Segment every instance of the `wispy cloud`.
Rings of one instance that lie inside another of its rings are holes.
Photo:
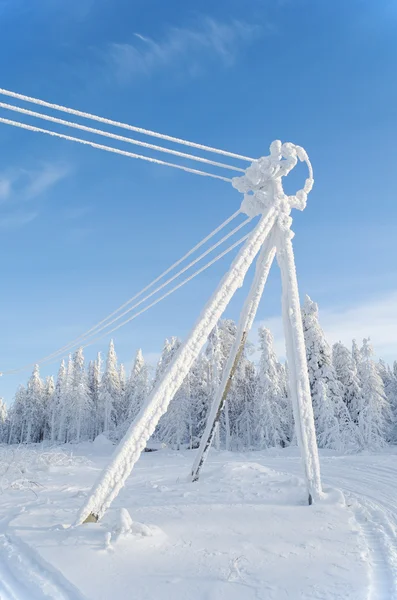
[[[143,74],[148,75],[158,70],[173,67],[183,68],[184,71],[193,76],[202,71],[204,61],[216,60],[226,66],[232,65],[242,46],[250,43],[257,38],[261,30],[259,26],[236,20],[224,23],[207,18],[202,20],[193,27],[189,28],[171,27],[164,35],[162,39],[155,40],[139,33],[134,33],[134,40],[128,43],[113,43],[109,45],[107,59],[108,65],[119,81],[126,82],[136,75]]]
[[[23,226],[32,221],[38,216],[39,212],[37,208],[32,208],[32,201],[36,199],[41,198],[54,186],[68,175],[70,170],[66,165],[46,163],[39,168],[31,170],[21,169],[11,169],[0,176],[0,227],[3,229],[12,229]]]
[[[389,361],[397,359],[397,342],[396,338],[397,320],[397,291],[393,291],[382,296],[367,300],[359,304],[343,308],[323,309],[319,305],[319,315],[320,323],[327,337],[328,341],[332,344],[339,341],[350,347],[352,339],[355,338],[360,344],[364,337],[370,337],[375,349],[377,356]],[[257,341],[256,329],[258,325],[263,324],[271,330],[275,338],[276,351],[281,358],[285,356],[285,347],[281,317],[271,317],[255,324],[253,331],[253,341]]]

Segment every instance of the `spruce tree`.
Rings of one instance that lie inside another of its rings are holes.
[[[26,436],[24,441],[28,442],[41,442],[44,426],[44,388],[43,383],[40,377],[39,368],[36,364],[27,385],[25,418],[26,424]]]
[[[100,411],[100,403],[99,399],[102,374],[102,362],[101,353],[98,352],[96,359],[90,362],[88,374],[88,386],[90,397],[91,410],[92,412],[90,422],[91,420],[91,435],[92,439],[102,432],[102,421]]]
[[[73,378],[71,383],[70,398],[69,440],[70,441],[78,442],[88,439],[92,428],[90,420],[92,414],[91,407],[91,402],[87,380],[84,363],[83,349],[79,348],[75,353],[73,357]]]
[[[134,420],[144,403],[149,392],[149,375],[148,368],[145,362],[141,349],[138,349],[126,388],[126,411],[128,423],[130,423]]]
[[[278,446],[284,447],[288,441],[289,418],[287,408],[287,399],[285,395],[285,384],[281,377],[281,371],[273,347],[273,338],[271,332],[263,326],[259,331],[261,354],[253,403],[252,418],[253,418],[252,427],[254,446],[260,449]]]
[[[373,349],[369,339],[364,339],[362,348],[360,354],[360,362],[358,367],[362,388],[362,403],[359,415],[359,427],[366,447],[370,449],[377,449],[384,446],[389,435],[392,420],[392,416],[389,403],[386,397],[384,385],[377,368],[373,359]]]
[[[247,360],[244,366],[244,374],[241,373],[236,383],[236,394],[239,397],[238,412],[235,416],[234,434],[235,436],[235,446],[242,450],[250,450],[254,449],[254,426],[256,419],[255,412],[255,396],[257,379],[254,364]]]
[[[65,362],[66,361],[62,360],[58,373],[55,389],[51,405],[50,432],[50,438],[53,443],[56,439],[60,443],[64,443],[66,440],[66,430],[65,426],[67,407],[67,374]]]
[[[188,430],[189,428],[188,440],[189,448],[198,448],[202,436],[205,428],[212,394],[211,386],[210,365],[208,357],[203,352],[195,362],[189,375],[189,387],[190,391],[189,395],[190,401],[189,419]]]
[[[357,371],[357,358],[360,354],[356,352],[356,360],[346,347],[340,342],[334,344],[332,351],[333,364],[339,383],[341,384],[343,400],[348,409],[351,416],[355,424],[358,424],[359,413],[362,400],[362,392],[359,377]]]
[[[43,399],[44,422],[43,425],[43,439],[47,440],[51,439],[51,415],[54,397],[55,391],[55,385],[53,376],[47,376],[44,384]]]
[[[138,349],[131,372],[125,386],[124,405],[124,411],[125,417],[119,425],[117,429],[117,440],[123,437],[131,423],[133,422],[143,405],[149,392],[149,375],[148,368],[143,357],[141,349]]]
[[[23,385],[19,385],[9,412],[9,419],[10,423],[8,435],[8,444],[21,443],[25,441],[26,425],[25,419],[26,405],[26,397],[27,393],[26,389]]]
[[[302,317],[305,340],[308,369],[316,431],[319,446],[340,450],[357,447],[359,435],[343,399],[343,390],[338,380],[332,362],[331,349],[320,326],[318,316],[318,306],[307,295],[302,311]],[[328,413],[328,407],[332,407],[338,427],[334,427],[334,421],[330,420]],[[332,428],[329,430],[325,429],[332,423]],[[324,397],[327,401],[327,405],[324,405]],[[321,413],[326,410],[326,414]]]
[[[236,335],[236,325],[232,319],[222,319],[217,324],[209,336],[206,353],[210,363],[210,373],[211,405],[214,400],[218,388],[222,380],[223,371],[233,345]],[[233,425],[231,413],[236,412],[235,399],[235,390],[237,375],[236,373],[229,390],[220,419],[219,430],[224,440],[226,450],[230,450]],[[241,368],[241,361],[237,368]]]
[[[179,450],[186,439],[188,424],[186,410],[186,383],[184,382],[169,404],[167,411],[161,418],[154,436],[164,443]],[[156,382],[159,380],[171,362],[181,343],[180,338],[172,337],[170,340],[166,339],[164,345],[162,353],[156,371]]]
[[[116,417],[121,398],[120,376],[119,375],[116,352],[115,352],[113,340],[111,340],[109,346],[105,371],[102,378],[99,393],[99,406],[101,415],[102,431],[109,433],[113,432],[116,426]]]
[[[7,407],[3,398],[0,397],[0,443],[6,443],[8,439],[8,422],[7,418],[8,414]]]
[[[358,346],[357,342],[354,338],[352,341],[352,357],[353,363],[357,371],[359,364],[361,360],[360,350]]]

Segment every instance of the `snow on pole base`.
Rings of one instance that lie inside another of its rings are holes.
[[[273,231],[264,244],[258,259],[253,283],[242,310],[237,328],[236,337],[223,373],[221,384],[219,386],[211,407],[205,430],[201,439],[199,448],[193,465],[191,474],[193,482],[198,481],[201,469],[204,464],[211,446],[217,424],[227,396],[231,383],[245,344],[246,339],[254,321],[257,311],[275,254]]]
[[[289,376],[289,384],[295,424],[296,434],[304,469],[308,493],[308,502],[310,506],[313,501],[321,498],[322,492],[318,452],[309,381],[301,313],[300,308],[298,287],[293,248],[291,239],[293,234],[289,228],[283,229],[279,228],[277,239],[277,258],[281,272],[282,288],[282,304],[283,320]]]
[[[226,275],[222,279],[215,292],[204,309],[198,321],[186,340],[181,346],[172,362],[149,397],[147,401],[121,441],[111,462],[104,470],[76,519],[75,526],[91,520],[98,521],[117,496],[155,429],[161,417],[165,413],[170,402],[182,383],[207,340],[208,336],[224,311],[237,289],[242,286],[246,273],[273,227],[276,216],[276,208],[270,207],[268,211],[264,214],[235,259]]]

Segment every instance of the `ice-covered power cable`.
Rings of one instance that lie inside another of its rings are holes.
[[[77,129],[98,135],[150,149],[158,152],[167,153],[182,158],[207,164],[221,168],[241,172],[246,172],[241,168],[223,163],[181,152],[127,137],[118,135],[113,133],[90,127],[34,111],[11,105],[7,103],[0,102],[0,108],[16,112],[72,128]]]
[[[105,151],[118,154],[132,158],[138,159],[157,164],[174,168],[195,174],[225,181],[230,183],[232,180],[226,177],[177,164],[138,154],[126,151],[109,146],[100,144],[90,141],[63,134],[17,121],[12,120],[0,117],[0,122],[12,126],[27,130],[45,134],[55,137],[75,142],[86,145]]]
[[[85,336],[81,336],[78,343],[70,344],[62,350],[69,351],[78,345],[88,341],[85,345],[91,345],[90,338],[91,338],[110,326],[130,312],[142,304],[164,288],[204,258],[251,221],[251,218],[248,218],[241,223],[209,248],[164,282],[124,311],[120,314],[109,321],[109,320],[103,325]],[[35,364],[43,364],[48,362],[44,359]],[[104,335],[108,335],[106,331]],[[58,351],[55,355],[59,355]]]
[[[116,317],[109,321],[109,319],[125,307],[160,280],[175,267],[202,245],[236,216],[240,213],[238,211],[223,223],[169,268],[137,294],[98,324],[71,342],[65,345],[56,351],[34,362],[26,364],[21,367],[15,369],[4,371],[0,374],[5,375],[14,374],[25,370],[37,364],[50,364],[58,360],[61,356],[77,346],[87,342],[87,338],[92,338],[140,305],[161,290],[218,247],[243,227],[251,221],[251,217],[246,219],[217,242],[154,290],[132,306]],[[118,326],[109,331],[106,331],[100,339],[119,328]],[[95,339],[83,345],[84,348],[98,339],[96,336]],[[159,301],[170,294],[167,293],[158,300]],[[172,291],[176,291],[181,285],[175,287]],[[214,263],[211,261],[205,268]],[[138,313],[145,312],[146,308]],[[219,259],[215,256],[215,262]],[[157,301],[148,307],[155,305]],[[200,270],[195,274],[199,274]],[[129,320],[123,323],[126,324]]]
[[[247,239],[250,234],[248,233],[230,246],[188,277],[183,280],[151,303],[110,330],[82,345],[81,347],[85,348],[100,340],[124,326],[160,302],[185,285],[197,276],[206,270],[241,244]],[[39,361],[14,370],[4,371],[0,373],[0,376],[5,375],[15,374],[35,364],[46,364],[48,365],[58,361],[63,356],[58,356],[46,361]]]
[[[249,157],[207,146],[156,132],[124,123],[119,122],[88,113],[74,109],[55,104],[8,90],[0,88],[0,94],[55,110],[68,113],[77,116],[107,124],[113,126],[126,129],[145,135],[162,139],[175,143],[192,147],[208,152],[215,153],[250,162],[255,159]]]

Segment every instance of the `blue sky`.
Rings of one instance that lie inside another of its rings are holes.
[[[320,0],[222,0],[218,2],[99,0],[36,0],[0,0],[0,86],[19,92],[158,131],[252,156],[265,155],[272,139],[290,140],[307,148],[314,166],[316,183],[305,212],[294,219],[295,244],[301,294],[308,293],[319,303],[323,324],[332,342],[370,335],[379,354],[390,360],[396,356],[397,295],[396,234],[397,201],[394,183],[397,157],[397,7],[394,1],[355,0],[327,2]],[[0,124],[0,253],[1,259],[0,371],[36,360],[73,339],[125,301],[239,207],[240,195],[227,184],[106,153]],[[121,359],[129,364],[138,346],[153,360],[167,335],[185,336],[227,265],[230,257],[113,336]],[[273,271],[258,318],[272,325],[282,354],[278,270]],[[0,380],[0,394],[9,399],[20,381],[25,381],[28,373]],[[239,292],[226,314],[236,319],[243,295]],[[86,351],[88,358],[108,345],[106,339]],[[43,370],[43,374],[56,372],[57,364]]]

